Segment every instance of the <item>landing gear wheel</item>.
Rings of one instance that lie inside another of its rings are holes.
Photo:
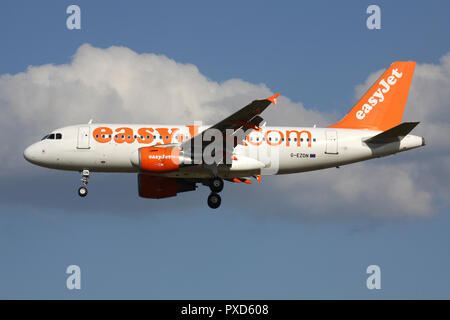
[[[213,209],[215,209],[219,207],[221,203],[221,196],[216,193],[212,192],[208,197],[208,206]]]
[[[81,180],[82,182],[82,186],[78,189],[78,193],[80,197],[85,197],[88,193],[87,185],[89,180],[89,176],[90,174],[89,170],[85,169],[81,171],[82,176]]]
[[[88,189],[85,187],[83,186],[78,189],[78,193],[80,197],[85,197],[88,193]]]
[[[224,184],[223,180],[222,179],[218,177],[215,177],[211,179],[209,185],[211,191],[215,193],[221,192],[223,190]]]

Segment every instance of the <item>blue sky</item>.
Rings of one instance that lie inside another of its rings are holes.
[[[4,176],[0,181],[0,298],[306,298],[450,298],[450,261],[448,252],[450,219],[448,202],[440,201],[432,214],[425,218],[409,217],[388,219],[397,212],[388,212],[380,219],[364,215],[364,209],[339,202],[324,219],[306,214],[327,197],[327,193],[318,193],[308,206],[283,206],[282,198],[270,197],[276,186],[273,182],[277,177],[268,178],[266,186],[242,186],[226,185],[223,200],[227,204],[212,214],[205,204],[206,188],[168,200],[146,200],[137,198],[136,177],[132,174],[97,175],[90,183],[89,196],[80,200],[75,194],[79,177],[76,173],[56,172],[21,162],[17,164],[18,172],[33,173],[32,178],[20,173],[12,178]],[[382,30],[370,31],[365,27],[367,1],[318,1],[312,2],[226,1],[139,1],[114,3],[109,1],[3,1],[0,6],[0,41],[1,45],[0,75],[24,72],[28,66],[69,63],[81,45],[87,43],[97,48],[124,46],[138,53],[154,53],[164,55],[178,62],[194,64],[209,79],[221,83],[232,78],[239,78],[253,84],[263,83],[273,91],[281,92],[295,102],[301,101],[307,108],[340,116],[349,110],[355,100],[355,86],[363,83],[370,74],[387,66],[394,60],[414,60],[420,63],[437,64],[450,50],[448,39],[450,6],[449,1],[377,1],[382,13]],[[82,291],[70,291],[65,288],[65,268],[71,264],[80,265],[82,272]],[[66,6],[77,3],[82,10],[82,31],[70,31],[65,28]],[[382,271],[382,291],[371,291],[366,288],[366,266],[378,264]],[[419,150],[378,161],[386,165],[417,158],[427,162],[427,151]],[[420,183],[432,185],[427,191],[436,194],[448,184],[433,185],[431,180]],[[298,180],[317,179],[315,174],[298,175]],[[244,193],[245,205],[231,200]],[[299,190],[294,188],[286,197],[295,197]],[[54,128],[41,128],[43,133]],[[153,113],[149,110],[149,123]]]

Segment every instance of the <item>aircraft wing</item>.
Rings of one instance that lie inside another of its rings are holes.
[[[239,130],[254,129],[259,129],[259,124],[264,120],[259,115],[272,103],[277,104],[277,98],[280,94],[278,93],[268,98],[261,100],[255,100],[246,106],[219,122],[193,137],[181,143],[181,147],[185,150],[193,150],[197,151],[193,146],[201,146],[201,151],[203,151],[206,146],[213,141],[205,141],[204,137],[210,130],[215,129],[214,131],[219,130],[222,134],[224,141],[227,139],[233,139],[236,137]],[[234,141],[233,148],[238,144],[241,144],[246,135],[240,134],[238,141]],[[227,150],[228,153],[231,150]]]

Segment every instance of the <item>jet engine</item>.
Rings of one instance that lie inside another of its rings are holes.
[[[192,164],[192,161],[190,157],[185,157],[183,153],[182,149],[174,147],[143,147],[134,152],[131,156],[130,160],[133,165],[137,167],[142,171],[151,172],[165,172],[174,171],[178,170],[180,166]]]

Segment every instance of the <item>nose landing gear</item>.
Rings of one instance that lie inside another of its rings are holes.
[[[81,197],[85,197],[88,193],[87,185],[89,180],[89,170],[83,170],[82,172],[82,176],[81,180],[83,185],[78,189],[78,195]]]
[[[81,197],[85,197],[87,195],[88,191],[87,187],[82,186],[82,188],[81,186],[78,190],[78,195]]]
[[[218,193],[222,191],[224,186],[224,183],[222,179],[218,177],[214,177],[209,181],[209,185],[211,192],[207,200],[208,206],[213,209],[217,209],[220,206],[221,202],[221,198],[219,194]]]

